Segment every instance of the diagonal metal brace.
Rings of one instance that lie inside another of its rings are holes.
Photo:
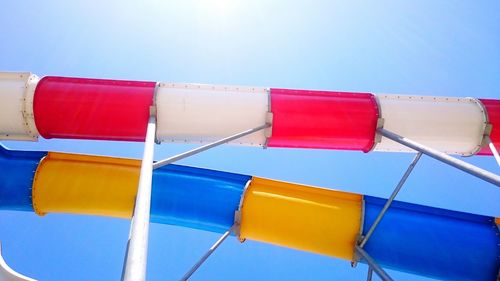
[[[271,124],[265,124],[258,127],[244,131],[239,133],[208,144],[194,149],[177,155],[154,163],[153,166],[153,170],[175,162],[196,154],[226,143],[245,136],[253,133],[267,128],[271,126]]]
[[[382,268],[376,263],[374,259],[369,256],[367,252],[357,245],[355,247],[356,253],[360,256],[368,263],[369,267],[369,274],[371,274],[371,272],[370,268],[384,281],[393,281],[393,279],[385,272],[383,268]]]
[[[210,248],[194,266],[179,280],[184,281],[185,281],[189,279],[192,275],[208,258],[222,243],[229,236],[232,231],[234,227],[233,225],[232,227],[223,234]]]
[[[380,134],[389,139],[427,155],[433,158],[463,171],[481,179],[488,182],[500,187],[500,176],[480,168],[461,160],[457,159],[437,150],[433,149],[411,140],[399,135],[395,133],[382,128],[376,129]]]
[[[496,160],[498,165],[500,166],[500,156],[497,149],[496,148],[490,137],[491,136],[484,136],[484,138],[489,147],[491,151],[494,156],[495,160]]]
[[[374,222],[371,226],[367,233],[363,238],[359,245],[362,249],[364,247],[368,240],[372,235],[374,231],[386,213],[390,206],[393,201],[411,173],[421,157],[423,153],[419,152],[415,156],[408,168],[389,198],[378,215]]]

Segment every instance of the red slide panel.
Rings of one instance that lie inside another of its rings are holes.
[[[146,82],[114,80],[60,77],[48,76],[41,79],[36,88],[34,98],[34,111],[36,127],[43,138],[58,138],[129,141],[144,141],[149,115],[149,106],[152,105],[156,82]]]
[[[500,141],[500,100],[486,99],[479,99],[481,103],[485,106],[487,113],[489,122],[492,126],[492,131],[490,137],[497,150],[499,149]],[[493,155],[488,145],[484,146],[476,155]]]
[[[285,147],[308,148],[329,149],[370,151],[374,144],[377,120],[379,116],[378,106],[374,95],[367,93],[356,93],[321,91],[279,89],[271,89],[271,110],[273,114],[273,120],[272,135],[268,142],[268,147]]]

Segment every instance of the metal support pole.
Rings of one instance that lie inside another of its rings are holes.
[[[459,169],[470,174],[495,185],[500,187],[500,176],[494,174],[490,172],[450,156],[442,152],[430,148],[416,142],[403,137],[396,134],[380,127],[377,131],[382,135],[387,138],[418,151],[444,163]]]
[[[181,281],[185,281],[189,279],[192,275],[208,258],[224,241],[230,234],[233,228],[232,226],[231,228],[224,233],[210,248],[194,266],[181,278]]]
[[[367,274],[367,281],[371,281],[372,280],[373,270],[371,266],[369,266]]]
[[[146,277],[146,271],[148,247],[148,241],[150,217],[151,190],[152,176],[152,169],[154,150],[155,138],[156,116],[150,116],[148,124],[140,173],[139,183],[131,225],[129,234],[129,238],[127,246],[126,258],[122,275],[122,280],[129,281],[145,281]]]
[[[493,154],[496,160],[498,165],[500,166],[500,156],[497,150],[490,137],[489,136],[485,136],[485,140],[486,140],[489,146],[489,147]]]
[[[422,155],[422,152],[418,152],[409,166],[403,176],[400,180],[398,184],[385,204],[367,233],[363,238],[359,246],[363,248],[371,236],[378,225],[389,208],[391,204],[411,173],[418,162]]]
[[[367,252],[357,245],[355,247],[357,254],[359,254],[368,264],[371,269],[384,281],[393,281],[393,280],[376,262],[369,256]]]
[[[250,129],[242,132],[225,138],[203,146],[194,149],[163,160],[157,162],[153,164],[153,170],[180,160],[185,158],[207,150],[220,145],[256,132],[271,126],[271,124],[266,124],[252,129]]]

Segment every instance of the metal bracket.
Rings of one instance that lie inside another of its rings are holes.
[[[385,123],[385,119],[380,117],[377,120],[376,126],[377,132],[376,130],[375,140],[375,144],[380,143],[382,139],[382,136],[379,132],[378,134],[378,129],[379,129],[383,128]]]
[[[233,231],[236,237],[237,236],[239,240],[241,238],[239,238],[240,236],[241,218],[242,215],[240,210],[236,210],[234,213],[234,224]],[[242,242],[244,242],[244,240],[242,241],[240,240]]]
[[[149,116],[152,117],[156,117],[157,115],[157,109],[155,105],[153,105],[149,107]]]
[[[368,152],[370,152],[374,150],[378,143],[380,143],[382,139],[382,135],[378,132],[378,128],[379,129],[383,128],[385,123],[385,119],[381,117],[377,118],[375,135],[374,137],[374,141],[372,146]]]
[[[265,129],[264,134],[266,139],[265,140],[263,147],[263,149],[267,149],[269,140],[271,138],[272,134],[273,115],[273,113],[271,112],[267,112],[266,115],[266,124],[270,126],[269,127]]]
[[[246,193],[251,183],[252,179],[250,179],[246,183],[239,201],[238,209],[235,212],[234,222],[233,231],[238,238],[238,239],[241,243],[245,242],[246,239],[242,239],[240,236],[240,232],[242,216],[242,210]]]
[[[485,125],[484,132],[481,144],[481,148],[488,146],[490,142],[489,139],[490,138],[493,126],[493,125],[489,123]]]
[[[359,245],[364,237],[363,236],[364,225],[365,209],[365,202],[364,197],[361,202],[361,208],[360,225],[359,232],[356,239],[356,245]],[[355,249],[353,249],[353,260],[351,260],[351,267],[354,268],[357,266],[359,259],[359,258]]]

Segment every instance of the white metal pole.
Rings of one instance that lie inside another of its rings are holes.
[[[368,240],[371,236],[378,225],[389,208],[391,204],[404,184],[416,165],[421,157],[423,153],[418,152],[397,185],[395,189],[385,204],[372,225],[365,236],[359,245],[362,249],[364,247]]]
[[[492,139],[488,136],[486,136],[486,140],[488,143],[489,147],[493,154],[496,160],[498,165],[500,166],[500,156],[495,146],[491,140]]]
[[[151,191],[153,163],[155,138],[156,116],[150,116],[148,123],[140,174],[139,183],[131,225],[129,234],[129,238],[127,246],[126,258],[123,271],[122,280],[129,281],[146,281],[146,273],[148,246],[150,215]]]
[[[393,280],[385,271],[385,270],[378,265],[373,258],[370,257],[367,252],[357,245],[355,247],[356,252],[368,263],[369,267],[370,268],[384,281],[393,281]],[[371,274],[369,269],[370,278]]]
[[[437,150],[433,149],[411,140],[392,132],[382,128],[377,130],[381,135],[401,144],[413,149],[442,162],[454,167],[495,185],[500,187],[500,176],[470,164],[461,160],[457,159]]]
[[[371,266],[369,266],[367,274],[367,281],[372,281],[373,270]]]
[[[272,126],[269,124],[265,124],[258,127],[241,132],[236,134],[208,144],[180,154],[174,156],[157,162],[153,164],[153,170],[180,160],[185,158],[207,150],[220,145],[242,137]]]
[[[210,248],[194,266],[179,280],[184,281],[185,281],[189,279],[192,275],[208,258],[222,243],[230,234],[233,228],[232,226],[231,228],[224,233]]]

